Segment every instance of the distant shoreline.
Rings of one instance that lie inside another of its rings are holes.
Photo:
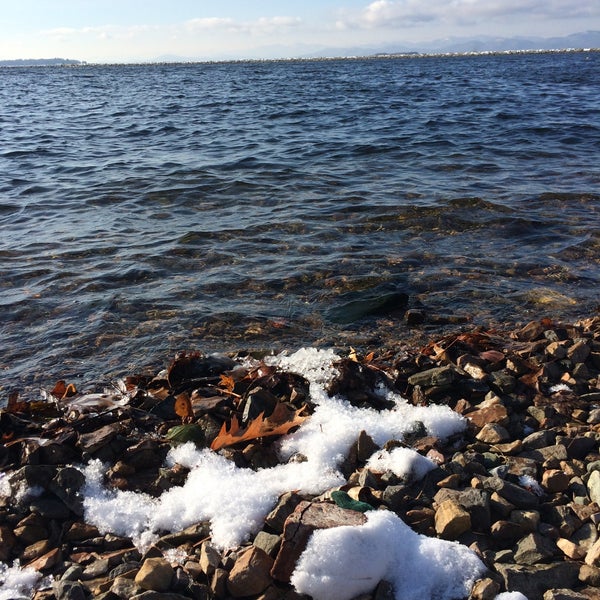
[[[595,53],[600,52],[600,48],[565,48],[559,49],[498,50],[458,52],[415,52],[381,53],[366,55],[318,57],[287,57],[258,59],[260,58],[248,58],[221,60],[189,60],[130,62],[113,62],[93,63],[79,60],[63,59],[26,59],[0,60],[0,67],[78,67],[101,66],[137,66],[170,65],[219,64],[262,63],[295,62],[318,62],[344,60],[369,60],[392,59],[423,58],[466,57],[545,54],[582,53]]]

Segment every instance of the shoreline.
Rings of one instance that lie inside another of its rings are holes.
[[[486,568],[470,583],[472,600],[484,600],[504,591],[522,591],[529,600],[544,599],[551,589],[568,587],[584,598],[600,593],[600,548],[597,525],[600,519],[600,317],[567,324],[536,320],[514,331],[498,332],[464,326],[424,344],[409,341],[394,349],[357,352],[350,347],[334,361],[336,373],[324,388],[323,397],[341,398],[348,411],[390,415],[396,409],[389,398],[404,397],[410,410],[450,411],[465,427],[443,435],[414,421],[404,433],[376,443],[376,435],[361,430],[336,468],[345,480],[314,493],[286,490],[235,546],[217,543],[216,518],[187,523],[171,531],[158,530],[148,545],[115,531],[92,514],[88,498],[90,472],[75,466],[100,461],[109,466],[97,476],[107,500],[120,493],[144,494],[158,502],[171,490],[187,485],[196,471],[191,457],[184,458],[185,442],[247,474],[264,473],[294,461],[277,453],[276,444],[294,431],[302,432],[319,411],[314,382],[289,367],[256,361],[239,368],[240,357],[208,357],[190,353],[176,357],[164,372],[126,377],[119,388],[107,394],[81,393],[66,383],[56,386],[45,402],[20,402],[17,396],[1,412],[0,561],[11,565],[15,560],[55,579],[34,595],[40,600],[79,597],[128,598],[168,592],[182,598],[301,598],[289,581],[314,530],[333,530],[352,521],[360,529],[372,510],[400,518],[415,534],[468,548]],[[407,472],[373,466],[370,458],[403,449],[432,463],[422,474]],[[394,598],[394,585],[389,576],[365,591],[365,598]],[[174,452],[181,462],[164,463]],[[292,531],[303,530],[303,539],[293,537]],[[382,395],[381,385],[394,395]]]

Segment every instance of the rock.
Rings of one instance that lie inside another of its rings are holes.
[[[275,556],[277,553],[281,544],[281,539],[282,539],[280,535],[271,534],[264,531],[259,531],[254,540],[253,544],[264,551],[270,556]]]
[[[600,504],[600,471],[594,469],[591,473],[587,482],[587,487],[589,496],[591,500],[597,504]]]
[[[295,568],[296,562],[304,550],[313,531],[317,529],[322,529],[346,525],[363,525],[366,521],[365,513],[341,508],[335,505],[327,503],[314,503],[303,501],[298,505],[294,511],[286,520],[284,527],[282,543],[271,572],[273,578],[283,582],[288,582]]]
[[[565,491],[569,485],[570,479],[562,470],[556,469],[550,469],[543,471],[541,485],[550,493],[557,493]]]
[[[531,450],[538,449],[553,445],[556,443],[556,432],[549,430],[542,430],[531,433],[522,440],[524,450]]]
[[[170,564],[162,557],[147,558],[143,563],[135,578],[135,582],[141,589],[163,592],[167,591],[170,587],[174,572]]]
[[[519,564],[528,565],[534,565],[540,563],[549,562],[553,557],[556,551],[556,546],[551,540],[536,533],[531,533],[518,542],[514,556],[515,562]]]
[[[460,536],[471,528],[471,518],[469,512],[464,509],[459,503],[451,499],[447,499],[438,506],[435,515],[435,528],[436,532],[440,537],[453,540]]]
[[[483,484],[485,489],[496,492],[515,507],[524,509],[537,507],[539,503],[538,497],[533,493],[515,484],[506,481],[497,477],[491,477],[484,479]]]
[[[471,488],[460,492],[456,497],[457,502],[469,513],[471,521],[471,527],[473,531],[485,533],[489,532],[491,523],[490,506],[490,496],[488,492],[483,490]]]
[[[501,404],[493,404],[483,407],[480,404],[477,409],[466,414],[465,417],[478,428],[484,427],[487,423],[496,423],[505,426],[508,422],[508,413],[506,407]]]
[[[575,560],[579,560],[583,559],[586,555],[586,550],[580,546],[567,539],[563,538],[559,538],[556,542],[556,546],[561,550],[566,557]]]
[[[494,600],[500,591],[500,587],[499,583],[490,578],[485,578],[477,581],[474,585],[468,600]]]
[[[110,588],[111,592],[124,600],[129,600],[133,597],[139,594],[142,590],[135,582],[134,580],[124,577],[119,576],[114,579]]]
[[[506,564],[499,563],[494,566],[503,579],[505,588],[509,590],[521,592],[530,600],[543,600],[543,594],[548,590],[556,588],[572,588],[577,586],[579,571],[579,564],[572,562],[556,562],[545,565],[533,566]]]
[[[586,564],[582,564],[579,573],[579,580],[583,583],[595,587],[600,587],[600,568]]]
[[[6,525],[0,525],[0,562],[4,562],[8,561],[12,550],[16,542],[16,539],[11,528]]]
[[[108,444],[116,437],[120,430],[120,425],[116,423],[112,423],[90,432],[79,435],[78,446],[85,452],[92,454]]]
[[[52,587],[57,600],[86,600],[86,594],[81,583],[75,581],[61,580],[54,582]]]
[[[25,566],[40,571],[50,570],[60,563],[62,559],[62,554],[61,549],[55,548],[38,558],[33,561]]]
[[[235,597],[239,597],[256,595],[262,593],[272,582],[270,572],[273,565],[273,559],[269,556],[261,549],[255,546],[250,546],[239,556],[229,574],[227,580],[227,588],[230,594]]]
[[[408,383],[413,386],[428,387],[442,387],[450,385],[455,379],[457,375],[455,367],[451,365],[441,367],[437,367],[416,373],[412,375],[408,378]]]
[[[600,539],[598,539],[589,549],[585,557],[585,562],[587,565],[599,567],[600,565]]]
[[[265,524],[269,526],[275,533],[282,533],[286,519],[292,514],[298,505],[303,499],[300,495],[294,492],[285,492],[279,499],[278,503],[273,510],[269,513],[265,519]]]
[[[208,541],[204,541],[201,546],[200,551],[199,564],[202,571],[206,576],[211,576],[220,565],[221,563],[221,553]]]
[[[528,510],[513,510],[510,514],[510,521],[519,525],[523,528],[524,531],[531,533],[535,532],[538,528],[540,521],[540,515],[538,511]]]
[[[510,435],[506,429],[497,423],[486,423],[476,436],[476,439],[487,444],[493,444],[506,442],[510,440]]]
[[[567,589],[555,589],[546,591],[543,596],[543,600],[590,600],[589,596]]]

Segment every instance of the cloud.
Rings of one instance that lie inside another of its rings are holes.
[[[420,0],[375,0],[358,12],[348,12],[342,15],[335,25],[339,29],[364,29],[410,27],[436,22],[447,25],[465,25],[490,20],[496,21],[513,20],[520,15],[525,15],[531,19],[561,19],[580,18],[586,16],[600,15],[600,6],[596,0],[584,0],[574,3],[570,0],[432,0],[426,2]]]
[[[301,18],[289,16],[276,16],[272,17],[260,17],[254,20],[248,21],[237,21],[231,18],[213,17],[191,19],[184,24],[185,28],[190,31],[213,31],[224,30],[231,33],[264,34],[278,32],[299,26],[302,22]]]

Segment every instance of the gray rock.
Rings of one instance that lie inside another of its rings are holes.
[[[557,551],[556,545],[549,539],[537,533],[532,533],[518,541],[514,557],[517,564],[536,565],[534,564],[549,562]]]
[[[53,582],[53,590],[57,600],[86,600],[86,594],[81,583],[75,581],[63,580]]]
[[[565,561],[535,566],[515,565],[498,563],[494,566],[503,579],[505,588],[509,590],[521,592],[530,600],[543,600],[543,595],[546,591],[557,588],[573,588],[577,586],[578,581],[579,567],[578,563]]]
[[[416,373],[412,375],[408,378],[408,383],[413,386],[428,387],[440,387],[450,385],[456,379],[457,373],[455,368],[451,365],[441,367],[437,367]]]
[[[491,492],[494,491],[503,498],[518,508],[535,508],[539,505],[539,500],[537,496],[531,492],[517,485],[496,477],[485,478],[483,482],[484,488]]]
[[[257,547],[262,549],[265,553],[271,556],[275,556],[281,544],[281,536],[279,535],[271,534],[264,531],[259,531],[254,540],[253,545]]]
[[[589,496],[592,501],[600,505],[600,471],[594,469],[591,473],[587,482],[587,487]]]

